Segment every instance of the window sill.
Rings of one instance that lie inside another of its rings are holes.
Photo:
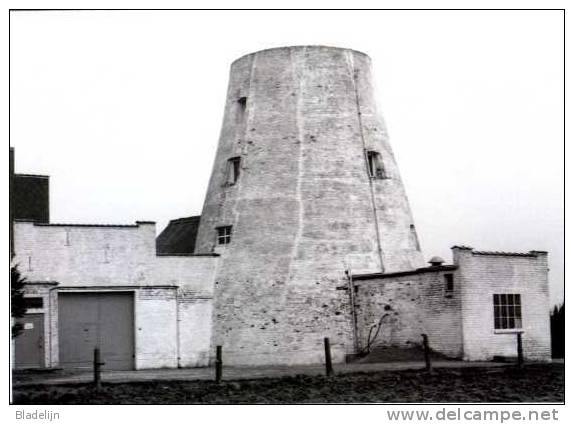
[[[524,330],[520,328],[516,328],[514,329],[494,329],[494,334],[509,334],[524,333]]]

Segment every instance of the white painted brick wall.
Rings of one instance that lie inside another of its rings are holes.
[[[14,261],[30,281],[57,281],[61,284],[82,286],[131,285],[149,283],[155,257],[155,225],[149,224],[126,227],[98,227],[39,225],[29,222],[15,222],[14,227],[14,246],[16,255]]]
[[[177,367],[177,319],[176,289],[141,289],[136,292],[135,318],[136,344],[135,348],[136,356],[136,369]]]
[[[206,256],[155,256],[155,225],[147,223],[126,227],[38,225],[28,222],[15,222],[14,230],[15,257],[13,263],[17,263],[22,274],[31,282],[57,281],[59,286],[91,291],[133,286],[135,294],[135,334],[136,368],[178,367],[178,333],[180,366],[207,366],[210,349],[213,282],[219,258]],[[53,290],[51,303],[45,300],[46,326],[46,366],[56,366],[58,362],[57,290]],[[145,286],[178,286],[179,290],[167,287],[153,289]],[[178,305],[179,298],[179,327],[178,331]]]
[[[543,252],[533,252],[529,254],[481,254],[465,248],[453,248],[454,262],[459,268],[455,271],[453,298],[444,297],[444,272],[439,272],[355,281],[359,288],[356,299],[359,335],[362,347],[366,343],[370,328],[386,315],[382,329],[374,345],[407,347],[413,343],[421,344],[420,333],[428,334],[430,347],[439,352],[469,360],[490,360],[495,356],[517,356],[517,342],[516,331],[494,330],[493,294],[521,294],[524,359],[534,361],[549,361],[551,357],[550,340],[547,255]]]
[[[549,316],[550,306],[548,294],[548,272],[547,255],[543,252],[535,252],[527,256],[496,254],[480,255],[471,249],[453,247],[454,262],[459,265],[458,277],[462,287],[462,318],[464,358],[468,360],[490,360],[494,355],[516,356],[516,335],[494,331],[493,294],[520,294],[522,304],[523,346],[525,360],[540,361],[551,361],[550,330]]]
[[[210,354],[213,349],[211,345],[213,284],[218,262],[217,257],[199,257],[161,256],[155,261],[154,274],[154,280],[178,285],[179,323],[179,367],[195,367],[208,365]]]
[[[210,344],[211,334],[212,297],[198,297],[196,293],[180,292],[179,313],[180,327],[179,331],[180,345],[180,350],[179,354],[181,367],[193,367],[208,366],[210,356],[212,349]]]

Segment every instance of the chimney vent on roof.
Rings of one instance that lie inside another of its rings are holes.
[[[441,257],[437,256],[434,256],[427,262],[431,264],[431,266],[441,266],[444,262],[444,261]]]

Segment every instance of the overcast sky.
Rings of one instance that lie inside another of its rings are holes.
[[[425,258],[438,254],[451,262],[450,246],[461,243],[482,250],[522,251],[549,250],[552,303],[563,300],[563,19],[560,11],[347,11],[265,12],[133,11],[129,12],[77,12],[11,13],[11,144],[16,150],[16,172],[51,175],[51,222],[70,223],[132,223],[136,220],[155,220],[159,233],[171,218],[200,214],[218,140],[231,61],[242,55],[265,48],[289,45],[318,44],[352,48],[371,55],[379,100],[413,212]]]

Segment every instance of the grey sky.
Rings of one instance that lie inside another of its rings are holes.
[[[51,175],[51,221],[75,223],[131,223],[136,220],[156,220],[159,232],[171,219],[200,213],[218,140],[231,61],[242,55],[265,48],[287,45],[320,44],[352,48],[369,54],[373,61],[379,101],[411,204],[425,256],[441,255],[450,262],[450,246],[461,243],[482,250],[526,251],[549,250],[552,303],[563,300],[563,225],[563,31],[561,11],[474,12],[434,11],[325,12],[131,12],[86,12],[12,13],[11,21],[11,145],[16,148],[16,171]]]

